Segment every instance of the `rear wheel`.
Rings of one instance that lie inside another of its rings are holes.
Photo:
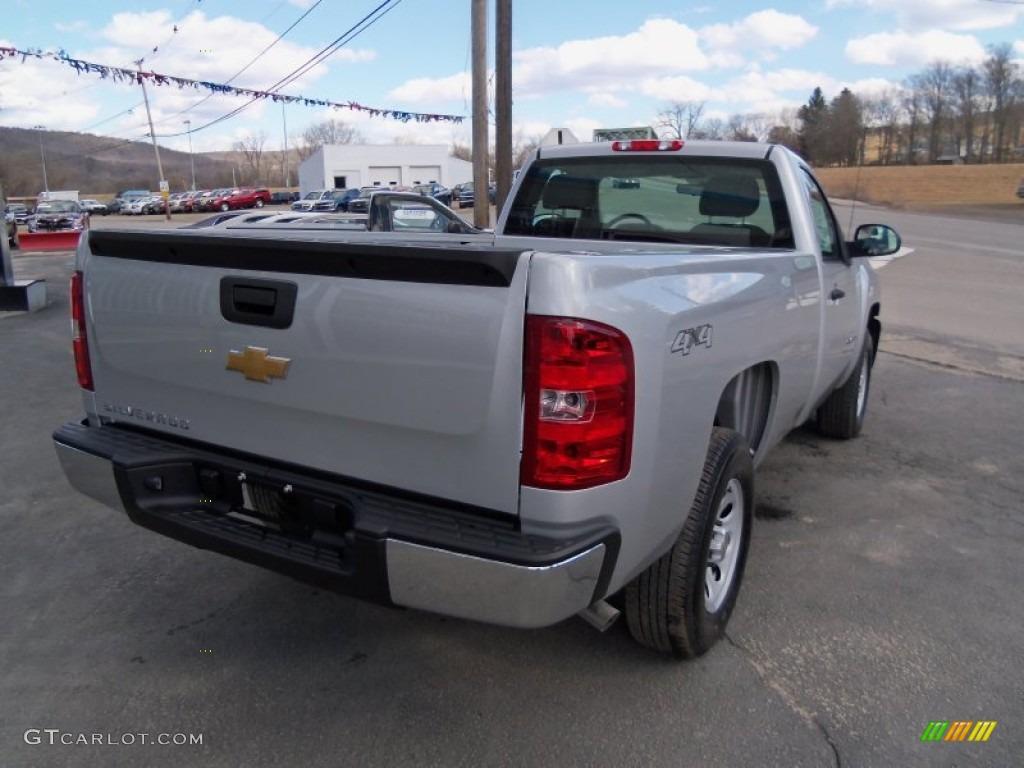
[[[255,202],[255,207],[257,208],[261,208],[264,206],[264,202],[261,198],[257,198]]]
[[[752,464],[749,449],[741,435],[731,430],[714,428],[697,492],[682,530],[672,548],[627,586],[625,593],[626,617],[631,634],[642,645],[683,658],[697,657],[709,650],[723,633],[734,606],[742,578],[750,539],[754,493]]]
[[[839,388],[833,391],[827,400],[817,410],[817,428],[823,436],[839,439],[850,439],[856,437],[860,432],[865,419],[874,354],[874,342],[871,333],[865,333],[865,338],[857,364],[847,381]]]

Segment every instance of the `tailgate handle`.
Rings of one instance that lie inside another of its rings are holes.
[[[222,316],[230,322],[249,325],[282,329],[290,327],[293,320],[297,294],[297,284],[293,282],[251,278],[223,277],[220,282],[220,307]]]

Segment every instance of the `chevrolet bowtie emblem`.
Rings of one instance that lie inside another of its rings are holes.
[[[233,350],[229,352],[226,369],[243,373],[247,380],[269,383],[271,378],[285,378],[290,362],[288,358],[269,356],[266,348],[247,346],[243,352]]]

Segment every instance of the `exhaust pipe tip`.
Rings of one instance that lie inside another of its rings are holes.
[[[604,600],[599,600],[578,613],[579,616],[596,629],[601,632],[607,631],[617,620],[622,613]]]

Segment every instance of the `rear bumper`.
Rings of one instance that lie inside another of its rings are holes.
[[[368,601],[414,608],[495,624],[525,628],[547,626],[572,616],[604,595],[618,552],[619,534],[607,526],[561,540],[522,534],[514,517],[365,485],[341,478],[313,474],[248,457],[114,427],[92,427],[72,422],[53,433],[56,451],[69,482],[84,495],[125,513],[137,524],[194,546],[215,551]],[[290,490],[288,498],[296,517],[284,525],[267,524],[246,513],[250,486]]]

